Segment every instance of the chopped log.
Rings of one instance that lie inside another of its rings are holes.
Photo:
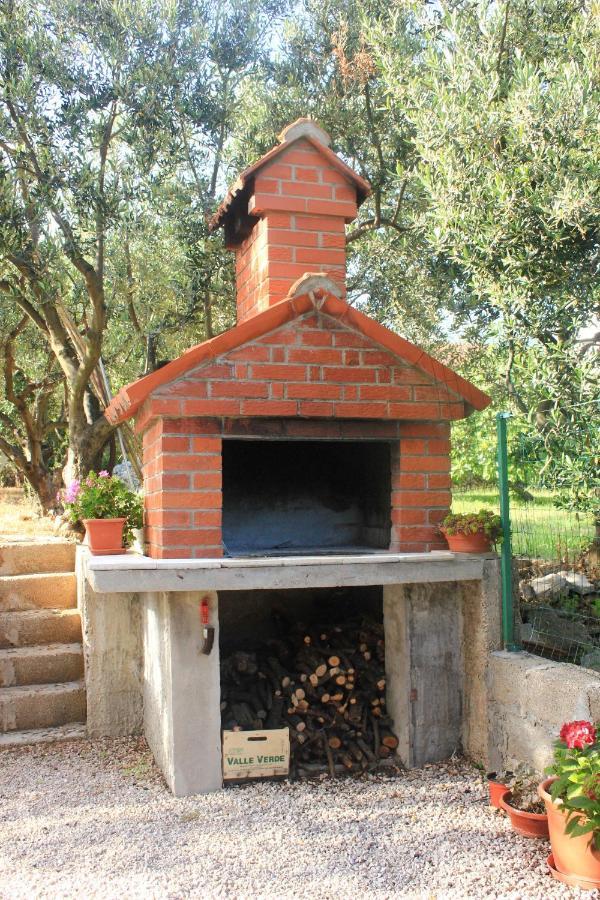
[[[267,716],[265,723],[265,728],[270,729],[274,729],[282,727],[283,721],[282,717],[283,709],[283,699],[279,697],[280,698],[274,698],[272,706]]]
[[[399,743],[398,739],[392,732],[384,731],[381,735],[381,743],[385,746],[393,750],[397,748]]]
[[[330,743],[329,743],[325,734],[322,735],[323,748],[327,760],[328,770],[331,778],[335,778],[335,765],[331,748]]]
[[[341,772],[356,773],[375,769],[383,762],[393,762],[398,744],[385,703],[385,677],[383,631],[380,624],[361,619],[339,625],[306,628],[280,616],[282,638],[270,639],[252,653],[238,652],[222,659],[221,717],[223,728],[240,730],[289,727],[292,759],[291,773],[313,778],[313,773],[325,773],[332,777]]]

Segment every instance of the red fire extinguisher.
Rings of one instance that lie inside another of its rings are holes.
[[[210,618],[209,601],[207,596],[202,598],[200,605],[200,614],[202,629],[202,634],[201,653],[207,655],[211,653],[214,642],[214,627],[209,625]]]

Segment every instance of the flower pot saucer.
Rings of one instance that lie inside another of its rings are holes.
[[[599,881],[585,879],[573,874],[565,874],[559,871],[555,866],[553,854],[551,852],[547,859],[548,866],[553,877],[557,880],[567,885],[590,891],[599,889],[600,885]]]

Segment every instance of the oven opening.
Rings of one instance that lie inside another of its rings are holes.
[[[223,441],[222,456],[223,489],[223,539],[227,556],[243,556],[323,554],[372,552],[389,549],[391,524],[391,478],[390,443],[378,441],[241,440],[228,439]]]

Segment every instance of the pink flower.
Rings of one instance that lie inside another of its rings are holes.
[[[567,744],[568,749],[584,749],[585,745],[593,744],[596,740],[596,730],[591,722],[583,720],[579,720],[563,724],[560,733],[560,739]]]
[[[102,478],[108,478],[110,477],[109,472],[105,470],[101,470],[98,474],[99,477]]]
[[[75,479],[68,486],[65,491],[64,498],[66,503],[74,503],[77,499],[81,490],[81,485],[79,480]]]

